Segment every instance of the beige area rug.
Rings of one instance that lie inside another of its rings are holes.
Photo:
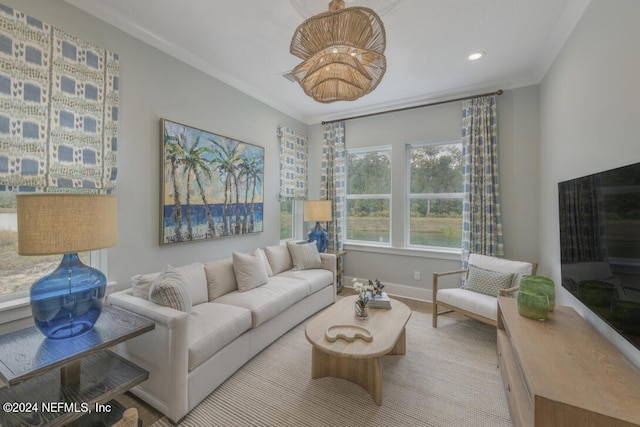
[[[311,346],[304,336],[305,321],[290,331],[250,361],[190,412],[180,426],[275,426],[279,427],[322,426],[394,426],[461,426],[486,427],[512,426],[497,364],[495,328],[467,319],[439,317],[439,328],[431,328],[431,314],[414,310],[407,326],[407,354],[403,356],[387,356],[383,358],[383,406],[377,406],[370,395],[360,387],[345,380],[330,378],[310,379]],[[164,417],[152,427],[172,426]]]

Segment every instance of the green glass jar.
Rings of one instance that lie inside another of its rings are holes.
[[[544,294],[540,294],[534,293],[521,289],[517,296],[517,306],[519,314],[525,317],[536,320],[543,321],[548,317],[549,309],[549,298]]]
[[[525,275],[521,278],[519,290],[537,294],[543,294],[547,296],[549,303],[549,311],[553,311],[555,307],[555,283],[550,279],[542,276],[530,275]]]

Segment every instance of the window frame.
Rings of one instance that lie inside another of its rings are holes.
[[[431,251],[453,251],[461,254],[462,241],[459,247],[436,246],[428,245],[411,244],[411,203],[415,200],[439,200],[444,199],[464,201],[464,191],[457,193],[411,193],[411,149],[430,146],[447,145],[458,144],[462,150],[462,138],[452,139],[440,140],[416,142],[405,144],[405,200],[404,207],[405,211],[404,226],[404,247],[410,249],[415,249]]]
[[[359,244],[386,247],[392,247],[393,241],[393,237],[392,233],[393,227],[393,214],[392,209],[393,187],[393,149],[392,145],[380,145],[382,146],[364,147],[355,148],[346,150],[345,175],[345,194],[344,225],[344,244]],[[350,195],[348,191],[349,174],[348,161],[349,154],[365,154],[371,152],[388,152],[390,169],[390,179],[389,186],[390,192],[387,194],[383,193],[379,194],[358,194]],[[348,225],[347,216],[349,200],[387,200],[389,205],[388,228],[388,242],[380,242],[365,240],[348,239]]]
[[[300,201],[294,199],[290,199],[292,208],[291,209],[291,230],[292,232],[291,237],[283,239],[282,238],[278,239],[281,244],[285,243],[289,241],[297,240],[299,220],[298,216],[299,208]],[[282,212],[282,204],[283,200],[278,200],[279,211],[279,219],[281,218]],[[279,228],[279,237],[281,231]]]

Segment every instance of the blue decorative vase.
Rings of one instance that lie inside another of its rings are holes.
[[[316,222],[315,227],[310,230],[308,234],[308,242],[315,242],[317,246],[319,252],[325,252],[327,248],[328,242],[328,235],[327,231],[323,229],[319,222]]]
[[[76,253],[64,255],[61,263],[55,270],[44,276],[33,284],[30,291],[31,299],[30,303],[35,324],[42,333],[49,338],[60,339],[77,336],[91,330],[101,313],[106,289],[106,276],[98,270],[83,264]]]

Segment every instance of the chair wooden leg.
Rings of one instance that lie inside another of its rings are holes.
[[[432,277],[432,302],[433,306],[432,317],[432,326],[433,328],[437,328],[437,318],[438,314],[437,299],[438,278],[437,274],[434,273]]]
[[[433,304],[432,321],[432,326],[433,328],[437,328],[437,321],[438,311],[437,304],[434,300]]]

